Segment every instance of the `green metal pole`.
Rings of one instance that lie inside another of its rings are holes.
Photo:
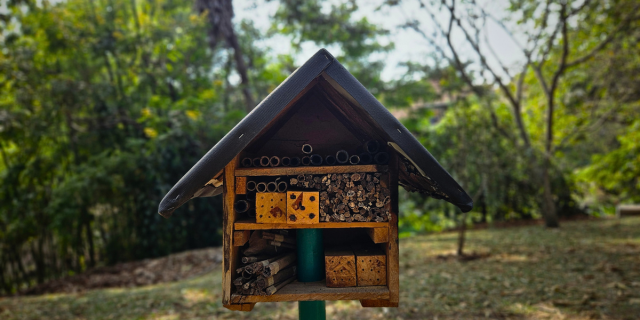
[[[296,233],[297,243],[297,276],[299,282],[313,282],[323,280],[325,273],[324,266],[323,234],[321,229],[298,229]],[[325,301],[299,301],[299,320],[326,320]]]

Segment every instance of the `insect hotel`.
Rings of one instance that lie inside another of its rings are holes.
[[[224,199],[223,242],[223,305],[230,310],[250,311],[257,302],[295,301],[359,300],[363,307],[397,307],[399,302],[398,187],[452,203],[465,212],[472,209],[472,201],[468,195],[411,133],[328,52],[323,48],[293,73],[204,156],[166,195],[159,206],[159,213],[166,218],[191,198],[222,195]]]

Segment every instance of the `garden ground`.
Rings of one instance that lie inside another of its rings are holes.
[[[400,308],[362,308],[357,301],[327,302],[327,319],[607,319],[640,319],[640,217],[630,218],[566,222],[559,230],[551,230],[536,226],[478,230],[468,232],[467,252],[481,253],[485,258],[467,262],[448,257],[454,252],[457,233],[447,233],[401,239],[400,250]],[[250,314],[226,310],[221,304],[221,275],[218,267],[208,273],[189,279],[140,287],[100,289],[76,293],[63,293],[29,296],[0,298],[0,319],[6,319],[292,319],[297,319],[297,303],[259,303]]]

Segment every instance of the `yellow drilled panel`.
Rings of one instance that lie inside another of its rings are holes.
[[[287,193],[287,224],[319,224],[319,192],[291,191]],[[298,199],[302,197],[301,201]]]
[[[286,193],[256,193],[256,223],[286,223]]]

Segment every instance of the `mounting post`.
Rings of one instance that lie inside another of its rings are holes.
[[[313,282],[323,280],[325,273],[324,266],[323,234],[321,229],[298,229],[296,233],[297,243],[297,276],[299,282]],[[299,301],[299,320],[326,320],[325,301]]]

